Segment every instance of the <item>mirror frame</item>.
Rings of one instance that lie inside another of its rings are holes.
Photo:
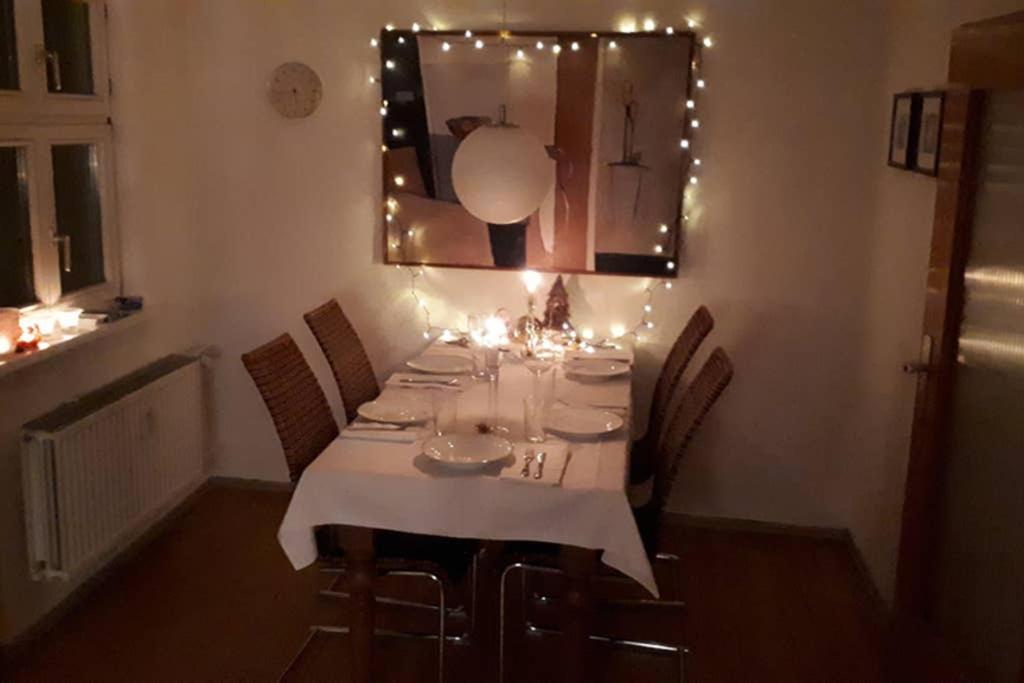
[[[380,90],[382,163],[381,168],[381,243],[384,264],[393,266],[471,269],[520,272],[524,269],[552,273],[630,277],[655,277],[661,279],[675,279],[679,277],[680,260],[684,252],[685,228],[688,221],[687,210],[687,197],[694,166],[692,123],[696,120],[694,108],[685,107],[680,123],[679,152],[682,160],[680,178],[680,197],[678,215],[673,229],[672,250],[671,255],[659,257],[666,261],[666,270],[659,272],[609,272],[576,268],[545,267],[528,264],[522,268],[489,265],[423,262],[392,257],[389,241],[389,190],[385,156],[390,148],[387,143],[389,126],[386,111],[385,83],[389,54],[385,47],[389,39],[414,39],[419,36],[452,37],[466,39],[466,30],[470,31],[472,37],[502,37],[525,36],[531,38],[557,38],[560,43],[570,44],[574,41],[601,39],[686,37],[690,40],[689,63],[685,79],[685,96],[687,101],[694,100],[697,80],[696,73],[700,68],[702,59],[702,44],[696,31],[692,28],[674,30],[670,34],[664,29],[652,31],[587,31],[523,30],[509,31],[466,29],[432,30],[383,27],[377,37],[380,69],[377,80]]]

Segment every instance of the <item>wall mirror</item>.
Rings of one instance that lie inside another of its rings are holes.
[[[383,30],[380,36],[386,262],[401,264],[673,276],[680,256],[684,193],[691,163],[689,136],[698,123],[692,116],[697,47],[693,33],[533,33],[527,34]]]

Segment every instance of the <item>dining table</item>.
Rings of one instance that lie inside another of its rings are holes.
[[[657,598],[658,588],[627,497],[632,409],[632,372],[602,381],[580,379],[558,366],[536,376],[514,352],[507,352],[491,377],[414,375],[409,367],[399,368],[387,378],[378,401],[417,401],[436,406],[438,401],[454,401],[454,417],[447,432],[469,434],[496,430],[513,443],[512,456],[477,469],[453,468],[424,454],[424,442],[436,432],[434,423],[391,429],[367,429],[352,423],[303,471],[278,532],[279,543],[296,570],[312,564],[318,558],[315,529],[326,524],[341,527],[354,614],[350,629],[355,680],[369,680],[373,645],[373,530],[384,530],[482,541],[482,548],[498,548],[510,541],[544,542],[560,546],[559,561],[568,578],[563,613],[563,681],[587,680],[585,653],[592,621],[591,581],[601,562],[631,578]],[[525,441],[524,398],[546,391],[548,410],[601,410],[621,417],[622,427],[601,436],[582,437],[551,431],[542,444]],[[484,666],[496,667],[480,680],[495,680],[499,630],[496,625],[501,555],[494,549],[481,559],[474,600],[479,602],[479,631],[470,636]],[[527,449],[562,452],[552,473],[539,480],[519,475]],[[472,358],[472,351],[438,341],[423,350],[420,358],[444,356]]]

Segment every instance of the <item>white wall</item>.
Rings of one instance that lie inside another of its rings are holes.
[[[737,377],[695,443],[673,503],[677,511],[852,528],[884,590],[890,589],[911,396],[897,369],[916,344],[930,217],[930,181],[885,169],[884,147],[891,90],[941,81],[945,35],[964,10],[893,16],[901,30],[889,38],[886,3],[723,0],[693,7],[717,37],[704,65],[709,87],[699,103],[702,126],[696,147],[706,166],[678,286],[655,301],[657,329],[640,353],[644,400],[665,349],[697,304],[707,303],[719,323],[709,343],[724,345],[737,364]],[[249,0],[112,0],[111,31],[120,209],[127,291],[144,295],[158,318],[144,328],[0,383],[5,410],[0,427],[2,639],[22,629],[60,597],[55,588],[29,585],[25,576],[16,426],[56,403],[165,352],[203,341],[222,349],[215,371],[216,473],[284,481],[287,473],[269,420],[238,359],[240,353],[286,330],[297,339],[338,409],[337,391],[300,314],[329,297],[337,296],[364,338],[379,372],[394,366],[423,342],[404,274],[379,264],[379,120],[376,91],[366,83],[377,59],[367,42],[385,21],[496,27],[500,11],[467,0],[421,3],[393,0],[366,5],[322,1],[256,2]],[[582,0],[558,3],[524,0],[508,8],[513,28],[610,29],[629,16],[684,24],[684,9],[667,0],[602,6]],[[518,279],[511,274],[432,269],[420,282],[439,324],[456,324],[466,312],[520,305]],[[589,276],[570,279],[574,317],[604,334],[613,323],[633,323],[641,306],[645,279]],[[306,121],[284,121],[265,103],[264,88],[272,68],[286,60],[303,60],[318,70],[326,87],[320,111]]]

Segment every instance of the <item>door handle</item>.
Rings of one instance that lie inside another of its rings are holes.
[[[930,364],[921,362],[908,362],[903,364],[903,372],[907,374],[925,374],[931,371],[932,367]]]

